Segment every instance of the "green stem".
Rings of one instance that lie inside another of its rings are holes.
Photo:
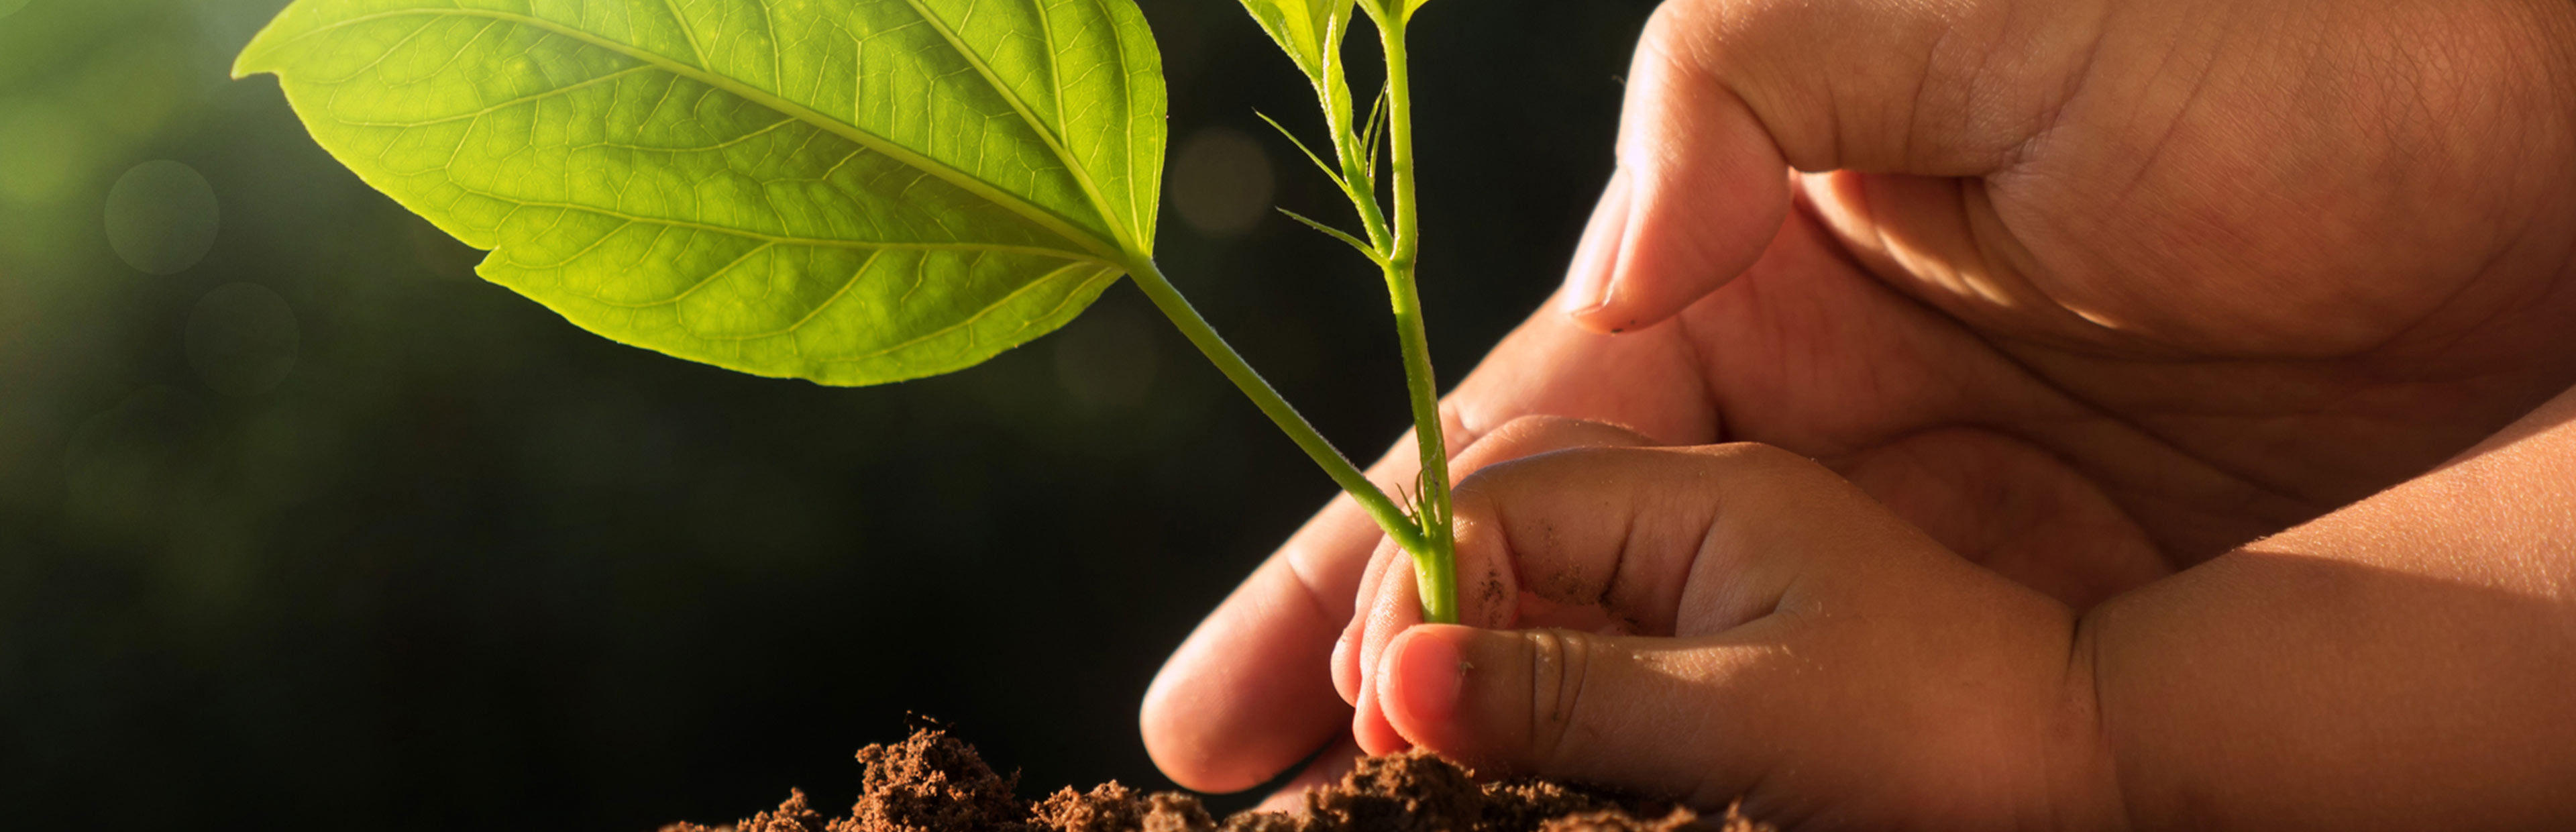
[[[1338,162],[1343,168],[1342,180],[1346,194],[1360,218],[1369,241],[1380,254],[1389,250],[1392,244],[1389,225],[1374,193],[1375,184],[1368,170],[1367,149],[1346,123],[1336,127],[1341,133],[1335,137]],[[1331,107],[1330,91],[1319,91],[1326,107]],[[1347,97],[1349,93],[1345,84],[1341,94]]]
[[[1154,304],[1231,380],[1375,520],[1398,545],[1419,559],[1426,550],[1426,539],[1401,508],[1334,447],[1235,351],[1179,293],[1149,258],[1130,264],[1131,276]]]
[[[1457,617],[1454,532],[1451,522],[1448,461],[1436,379],[1430,359],[1417,279],[1419,234],[1406,24],[1400,0],[1377,16],[1388,76],[1388,130],[1390,170],[1394,208],[1392,248],[1386,260],[1385,272],[1401,344],[1423,475],[1415,509],[1427,542],[1426,550],[1414,550],[1416,573],[1426,623],[1456,623]]]
[[[1348,183],[1348,195],[1361,219],[1370,243],[1380,252],[1388,250],[1391,245],[1391,231],[1373,193],[1362,189],[1371,188],[1365,155],[1356,155],[1352,149],[1344,149],[1340,151],[1344,174],[1344,181]]]

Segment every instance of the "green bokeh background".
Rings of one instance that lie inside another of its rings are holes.
[[[835,807],[856,791],[855,747],[901,737],[916,713],[936,717],[1025,775],[1023,791],[1109,779],[1166,789],[1136,739],[1133,710],[1159,661],[1227,590],[1332,491],[1328,481],[1123,284],[1067,330],[965,373],[894,387],[846,390],[740,376],[608,343],[471,274],[478,257],[366,188],[309,141],[270,80],[227,81],[229,58],[284,0],[0,0],[0,827],[107,829],[629,829],[742,817],[800,786]],[[1551,291],[1609,166],[1622,74],[1648,0],[1446,0],[1417,18],[1427,295],[1437,361],[1454,379]],[[1248,357],[1354,456],[1372,457],[1408,423],[1382,287],[1356,256],[1274,214],[1245,229],[1180,208],[1262,198],[1315,216],[1342,216],[1329,186],[1254,118],[1254,108],[1312,127],[1312,100],[1286,61],[1230,0],[1143,0],[1170,70],[1174,143],[1173,202],[1160,241],[1166,270]],[[1245,156],[1246,136],[1268,154],[1268,174]],[[188,236],[212,227],[202,260]]]

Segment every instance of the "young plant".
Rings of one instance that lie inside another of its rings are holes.
[[[1456,620],[1446,456],[1416,282],[1419,245],[1406,29],[1421,0],[1243,0],[1314,86],[1332,139],[1333,161],[1308,153],[1351,201],[1364,231],[1356,236],[1298,217],[1358,249],[1381,268],[1390,292],[1423,464],[1409,505],[1389,498],[1296,412],[1180,295],[1152,258],[1166,137],[1161,59],[1134,0],[295,0],[240,55],[234,75],[272,73],[316,141],[369,184],[488,256],[477,272],[612,340],[753,374],[850,387],[959,371],[1063,326],[1124,275],[1413,557],[1428,621]],[[1357,117],[1339,53],[1355,9],[1371,17],[1385,53],[1387,84],[1365,122]]]

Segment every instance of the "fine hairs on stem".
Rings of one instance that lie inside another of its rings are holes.
[[[1420,455],[1420,474],[1405,504],[1397,508],[1371,485],[1365,489],[1343,484],[1412,559],[1427,622],[1455,623],[1457,614],[1454,545],[1446,447],[1418,282],[1420,239],[1410,65],[1406,38],[1411,14],[1422,0],[1243,0],[1245,6],[1307,75],[1317,92],[1337,164],[1329,164],[1279,122],[1263,117],[1321,169],[1350,202],[1363,230],[1357,235],[1289,211],[1288,216],[1358,250],[1380,268],[1389,294]],[[1387,79],[1364,119],[1357,119],[1340,54],[1354,8],[1368,15],[1377,28]],[[1379,201],[1382,185],[1393,210]]]

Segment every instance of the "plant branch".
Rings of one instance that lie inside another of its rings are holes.
[[[1148,258],[1129,264],[1131,276],[1148,297],[1219,370],[1251,399],[1253,403],[1293,440],[1403,548],[1419,557],[1428,550],[1426,539],[1400,506],[1371,481],[1308,422],[1219,335]]]
[[[1347,244],[1372,261],[1381,263],[1382,252],[1348,233],[1307,217],[1285,208],[1278,208],[1279,212],[1298,222]]]
[[[1394,211],[1389,249],[1383,263],[1404,360],[1422,472],[1415,513],[1427,544],[1426,551],[1413,552],[1426,623],[1455,623],[1457,611],[1453,529],[1450,524],[1450,477],[1436,377],[1429,357],[1427,333],[1420,301],[1417,276],[1419,232],[1409,64],[1402,0],[1394,0],[1398,7],[1373,11],[1387,63],[1386,116],[1389,170]]]
[[[1364,170],[1373,190],[1376,179],[1386,117],[1387,94],[1383,86],[1374,101],[1369,119],[1362,135],[1362,143],[1368,148]]]
[[[1367,236],[1381,254],[1370,259],[1383,262],[1384,252],[1392,248],[1392,234],[1384,212],[1376,198],[1377,182],[1372,161],[1374,140],[1366,135],[1367,131],[1354,132],[1351,125],[1344,123],[1336,127],[1335,146],[1342,171],[1332,178],[1341,188],[1361,220]],[[1331,92],[1319,89],[1319,96],[1329,105]],[[1347,89],[1342,89],[1340,94],[1347,96]]]
[[[1255,109],[1255,115],[1273,128],[1299,150],[1340,189],[1347,193],[1352,192],[1352,185],[1343,175],[1328,164],[1284,126],[1264,113]]]

